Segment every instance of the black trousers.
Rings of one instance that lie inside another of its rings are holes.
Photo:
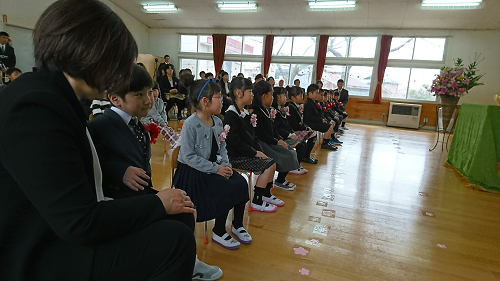
[[[95,250],[92,276],[92,280],[187,280],[192,280],[194,266],[196,254],[196,242],[193,234],[195,222],[192,214],[170,215],[167,219],[154,223],[133,233],[99,244]]]
[[[167,100],[166,108],[166,112],[168,115],[169,110],[175,105],[173,104],[177,104],[177,110],[178,108],[177,117],[182,117],[182,110],[186,107],[185,104],[184,100],[179,99],[175,98],[171,98]]]

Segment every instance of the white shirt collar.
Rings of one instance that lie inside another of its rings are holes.
[[[230,105],[226,111],[226,112],[228,111],[232,111],[236,113],[242,118],[243,118],[247,115],[249,115],[249,113],[245,107],[239,114],[235,106],[234,105]]]
[[[114,106],[112,106],[111,109],[112,110],[119,115],[122,119],[127,125],[129,124],[131,119],[132,119],[132,116],[120,109]]]

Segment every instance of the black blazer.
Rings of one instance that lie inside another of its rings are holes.
[[[152,188],[151,180],[147,180],[148,186],[142,191],[133,191],[123,183],[123,178],[128,167],[130,166],[142,168],[151,178],[151,173],[150,158],[151,150],[149,134],[145,133],[147,140],[147,147],[146,156],[144,156],[141,146],[137,138],[129,127],[117,113],[112,110],[105,110],[103,114],[97,118],[92,119],[88,124],[88,128],[99,156],[103,177],[103,189],[105,197],[118,198],[141,195],[152,193],[157,193]],[[144,133],[144,127],[142,126]]]
[[[147,195],[97,203],[94,183],[93,160],[89,143],[86,134],[86,120],[81,106],[71,86],[61,72],[38,71],[24,74],[0,92],[0,280],[90,280],[94,253],[97,244],[134,232],[167,216],[160,198],[154,195]]]
[[[158,77],[157,81],[159,85],[161,92],[161,97],[164,102],[168,101],[167,100],[166,95],[169,94],[170,90],[175,89],[177,89],[179,93],[179,79],[174,76],[172,76],[173,82],[173,88],[172,86],[166,75]]]
[[[0,58],[0,62],[1,62],[8,68],[10,68],[15,67],[16,63],[16,58],[14,48],[7,43],[5,46],[5,50],[2,54],[1,47],[0,50],[0,55],[7,56],[3,58]]]
[[[245,118],[241,118],[236,112],[232,111],[227,111],[223,121],[225,125],[229,125],[230,129],[228,134],[226,138],[226,146],[227,152],[229,157],[247,157],[251,158],[255,157],[257,151],[262,151],[262,149],[256,138],[254,129],[250,122],[250,115],[245,116]]]
[[[276,116],[274,120],[274,127],[275,129],[283,139],[287,139],[290,134],[294,133],[294,131],[290,124],[289,125],[288,119],[285,112],[284,111],[280,109],[276,109],[277,111]]]
[[[304,123],[314,126],[314,124],[322,124],[324,118],[322,109],[320,109],[318,103],[309,98],[308,98],[304,104]]]
[[[254,109],[253,113],[257,115],[256,135],[258,139],[268,144],[272,144],[276,145],[280,139],[282,139],[278,132],[274,128],[273,120],[266,116],[267,113],[265,108],[259,107]]]
[[[288,101],[285,105],[289,107],[289,111],[290,115],[287,118],[290,124],[294,131],[302,131],[307,130],[307,125],[304,124],[302,120],[303,116],[302,112],[300,112],[300,110],[295,104],[293,101]]]
[[[229,99],[228,96],[229,93],[226,90],[224,82],[221,80],[218,82],[221,88],[221,93],[223,104],[223,106],[221,110],[221,114],[224,115],[226,111],[232,103],[232,100]],[[227,82],[229,90],[231,86],[230,87],[231,83],[229,82]]]

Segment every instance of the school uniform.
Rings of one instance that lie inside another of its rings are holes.
[[[262,146],[264,154],[273,158],[276,162],[276,170],[279,172],[286,172],[299,169],[300,165],[297,160],[297,155],[295,150],[289,146],[286,148],[278,144],[278,140],[283,139],[274,128],[273,121],[271,118],[270,113],[266,108],[259,106],[252,112],[257,115],[256,130],[256,134],[260,144]]]
[[[257,175],[261,174],[275,163],[274,159],[270,157],[266,159],[261,159],[255,156],[258,151],[263,151],[263,150],[256,137],[254,128],[251,124],[251,116],[245,108],[242,112],[232,104],[226,112],[224,119],[224,124],[230,126],[230,129],[226,139],[226,146],[229,160],[233,168],[248,170]]]
[[[152,187],[151,179],[144,179],[147,183],[143,190],[134,191],[122,182],[128,167],[137,167],[143,169],[150,178],[151,176],[151,170],[150,161],[151,149],[149,135],[145,131],[144,127],[140,121],[134,119],[129,115],[116,107],[112,107],[104,112],[99,118],[92,119],[88,124],[89,131],[94,141],[99,157],[103,174],[103,190],[105,196],[113,198],[121,198],[140,195],[157,193]],[[133,122],[141,132],[135,132]]]
[[[249,197],[246,180],[238,173],[234,172],[230,178],[223,177],[217,174],[219,164],[231,167],[227,154],[226,145],[226,141],[220,138],[221,134],[224,130],[222,121],[217,116],[212,116],[214,125],[210,127],[204,124],[195,113],[186,119],[181,132],[182,143],[178,157],[178,166],[173,179],[173,185],[177,188],[185,190],[197,208],[197,221],[200,222],[210,220],[221,216],[238,204],[248,201]]]
[[[303,114],[304,118],[304,122],[314,130],[322,132],[327,132],[331,125],[328,123],[324,123],[323,120],[325,120],[323,116],[323,111],[321,107],[318,102],[311,100],[313,99],[308,99],[304,104],[304,112]]]

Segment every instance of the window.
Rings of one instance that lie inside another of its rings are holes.
[[[198,40],[198,52],[203,53],[213,53],[213,39],[211,35],[199,35]]]
[[[181,42],[180,47],[181,45],[180,51],[183,52],[190,52],[197,53],[195,52],[204,53],[213,53],[213,40],[211,35],[181,35]]]
[[[310,57],[314,57],[316,49],[316,37],[309,37],[302,36],[300,37],[275,37],[273,44],[273,56],[287,56]]]
[[[443,61],[444,50],[446,39],[444,38],[416,38],[394,37],[391,43],[391,47],[389,55],[389,60],[414,60],[437,61]]]
[[[263,55],[263,36],[227,36],[225,54],[233,54],[242,55],[240,54],[249,55]]]
[[[349,57],[352,58],[373,58],[375,57],[375,53],[377,41],[377,37],[351,37],[351,39],[349,51]]]
[[[385,72],[384,79],[382,86],[382,97],[385,98],[408,99],[415,100],[424,100],[435,101],[436,99],[428,90],[433,79],[439,73],[439,69],[409,68],[387,67]]]
[[[242,52],[243,41],[242,36],[227,36],[226,40],[225,53],[226,54],[241,54]]]
[[[444,47],[446,39],[442,38],[417,38],[415,42],[414,60],[428,60],[443,61]]]
[[[242,62],[242,68],[241,72],[243,73],[245,77],[252,77],[252,81],[254,81],[255,76],[260,73],[262,73],[261,67],[261,63],[257,62]]]
[[[329,39],[327,47],[327,52],[326,57],[347,57],[347,53],[350,37],[329,37]]]
[[[199,72],[201,71],[205,71],[206,73],[211,72],[215,75],[215,70],[213,61],[209,60],[184,59],[181,59],[181,68],[179,69],[183,69],[187,68],[191,69],[192,73],[195,77],[195,79],[199,79]]]
[[[439,69],[444,58],[444,49],[447,38],[430,38],[408,37],[394,37],[391,42],[388,66],[386,69],[382,86],[382,97],[400,99],[418,100],[435,101],[436,99],[428,90],[432,81],[439,72]]]
[[[180,51],[183,52],[197,52],[197,42],[198,36],[196,35],[181,35],[181,47]]]
[[[275,56],[291,56],[292,50],[292,37],[275,37],[273,43],[273,50],[272,55]]]
[[[369,96],[371,81],[372,77],[373,67],[369,66],[347,66],[347,79],[345,87],[349,90],[349,94],[361,96]]]
[[[263,36],[244,36],[243,39],[243,54],[248,55],[263,55]]]
[[[336,89],[337,87],[337,81],[340,79],[346,80],[346,66],[336,65],[326,65],[324,69],[323,74],[322,80],[324,89]]]
[[[293,80],[298,79],[301,81],[300,86],[306,89],[308,85],[312,83],[312,76],[313,64],[287,64],[271,63],[269,72],[267,76],[272,76],[275,80],[275,84],[278,84],[279,80],[283,79],[285,81],[285,85],[293,85]]]
[[[315,55],[316,47],[316,37],[294,37],[293,39],[292,56],[303,56],[314,57]]]

